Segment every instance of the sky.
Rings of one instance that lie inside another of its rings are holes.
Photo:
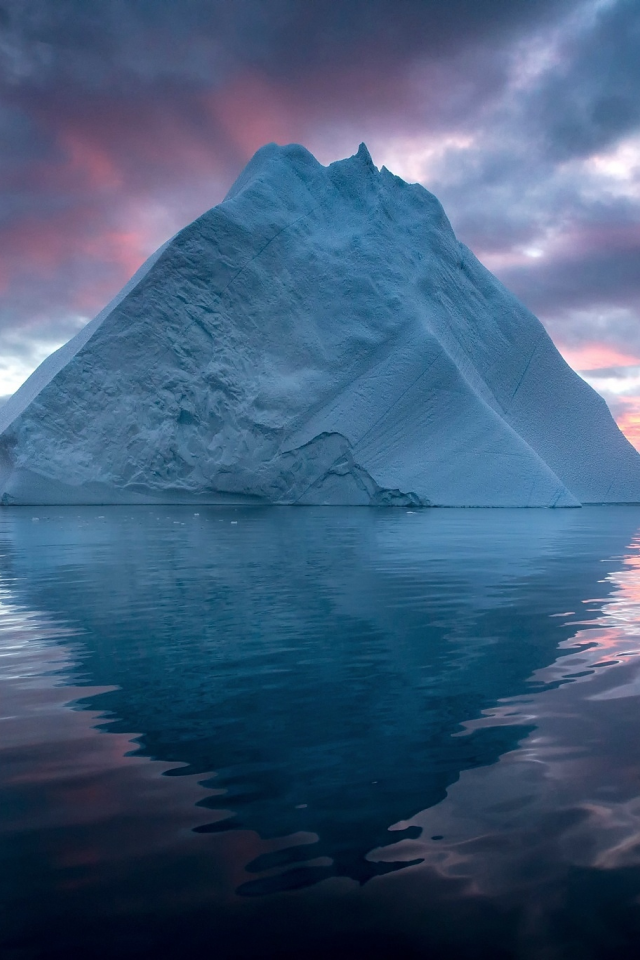
[[[303,143],[325,164],[350,155],[365,140],[376,164],[427,187],[441,200],[459,238],[540,318],[568,362],[604,396],[623,431],[640,448],[640,1],[631,0],[91,0],[0,0],[0,398],[11,394],[47,354],[62,344],[107,303],[151,252],[175,232],[219,201],[254,151],[268,141]]]

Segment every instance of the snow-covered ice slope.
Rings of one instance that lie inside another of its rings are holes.
[[[457,241],[439,203],[429,192],[374,167],[364,145],[353,158],[322,167],[304,147],[271,145],[259,150],[222,203],[188,226],[149,260],[108,309],[42,365],[0,412],[0,492],[3,503],[238,502],[492,506],[576,506],[580,502],[640,502],[640,457],[619,431],[604,402],[563,361],[539,322]]]

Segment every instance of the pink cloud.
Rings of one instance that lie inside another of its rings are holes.
[[[157,93],[148,101],[145,91],[133,98],[97,93],[78,101],[55,92],[45,104],[40,100],[23,104],[50,148],[19,168],[11,185],[16,194],[30,197],[28,207],[0,230],[0,287],[17,325],[36,323],[47,313],[96,312],[171,233],[220,200],[240,168],[261,145],[272,140],[283,143],[309,140],[307,134],[318,114],[326,110],[326,94],[337,93],[341,83],[319,71],[292,89],[254,70],[237,73],[223,86],[205,91],[166,89],[159,109]],[[342,103],[354,101],[363,112],[376,100],[370,89],[362,101],[362,78],[345,76]]]
[[[79,176],[86,187],[101,189],[116,189],[120,187],[122,182],[122,174],[115,160],[104,146],[74,130],[63,130],[59,135],[59,141],[66,155],[65,171],[73,177]]]
[[[624,403],[627,407],[616,419],[619,427],[631,443],[640,451],[640,396],[625,396],[619,398],[619,402]]]
[[[578,346],[569,347],[558,345],[560,351],[567,362],[577,371],[587,371],[615,367],[640,366],[640,358],[630,353],[624,353],[604,343],[589,342]]]
[[[260,147],[270,141],[285,143],[295,139],[296,123],[296,107],[284,90],[255,73],[244,73],[223,89],[214,92],[206,98],[211,115],[216,125],[221,128],[240,156],[247,160]]]

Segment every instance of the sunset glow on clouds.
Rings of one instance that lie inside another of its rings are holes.
[[[640,449],[640,351],[636,354],[626,353],[611,347],[604,343],[586,343],[567,348],[558,343],[560,351],[569,364],[595,389],[606,399],[616,420],[628,439]]]
[[[100,309],[159,244],[220,199],[253,152],[267,140],[303,142],[324,163],[352,154],[365,139],[377,164],[430,189],[440,198],[459,237],[541,318],[568,361],[606,397],[617,420],[636,444],[640,436],[640,57],[640,7],[635,0],[542,0],[535,4],[515,4],[510,0],[403,0],[344,0],[336,5],[317,0],[193,0],[180,6],[168,0],[110,0],[95,6],[78,0],[0,0],[0,137],[0,395],[10,394],[39,361]]]
[[[557,344],[566,361],[576,370],[582,372],[596,371],[608,368],[640,366],[640,358],[613,348],[604,343],[586,343],[570,348],[563,348],[562,344]]]
[[[618,424],[622,431],[636,448],[640,451],[640,395],[635,397],[623,398],[623,402],[628,404],[628,409],[622,409],[618,414],[616,418]]]

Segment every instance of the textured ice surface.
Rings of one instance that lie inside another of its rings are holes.
[[[3,503],[240,502],[502,506],[574,506],[581,502],[640,502],[640,457],[617,428],[603,400],[566,365],[539,322],[456,239],[439,202],[428,191],[375,168],[364,145],[354,157],[323,167],[304,147],[268,145],[257,152],[223,201],[183,230],[148,261],[113,302],[77,336],[44,363],[0,411],[0,491]]]

